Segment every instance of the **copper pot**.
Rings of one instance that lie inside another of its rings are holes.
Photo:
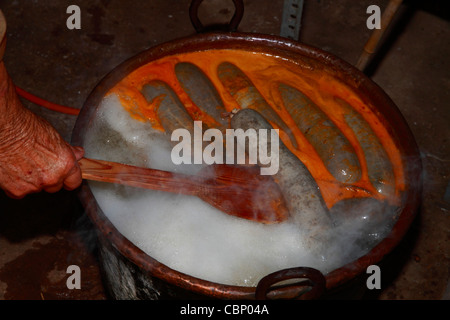
[[[211,49],[233,49],[264,53],[306,63],[318,70],[330,73],[348,86],[367,102],[376,107],[375,113],[379,114],[395,143],[403,160],[406,186],[401,213],[390,234],[364,256],[329,273],[324,277],[313,269],[299,268],[284,270],[263,279],[258,287],[241,287],[214,283],[193,277],[174,270],[157,261],[142,251],[117,231],[99,207],[89,187],[86,183],[81,188],[80,199],[97,230],[101,245],[100,250],[107,276],[106,284],[116,299],[182,297],[197,296],[232,299],[278,298],[297,296],[291,291],[300,291],[299,287],[288,287],[268,290],[272,284],[286,278],[306,278],[307,280],[301,287],[314,288],[300,298],[316,298],[327,293],[324,289],[328,290],[335,289],[364,273],[368,266],[379,263],[385,255],[392,251],[406,233],[416,214],[420,201],[422,185],[420,154],[411,132],[397,107],[381,88],[353,66],[328,53],[312,47],[280,37],[256,34],[236,33],[206,33],[171,41],[149,49],[128,60],[116,68],[103,79],[92,92],[85,103],[78,118],[73,132],[72,143],[76,145],[83,145],[85,130],[94,119],[96,110],[100,102],[107,92],[126,76],[141,66],[166,56]]]

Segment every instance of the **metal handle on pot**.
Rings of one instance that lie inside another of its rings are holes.
[[[277,299],[290,299],[311,300],[319,298],[325,290],[326,286],[326,280],[323,274],[314,268],[302,267],[281,270],[268,275],[261,279],[256,287],[255,296],[256,300]],[[281,284],[275,287],[274,285],[291,279],[297,279],[300,281],[283,285]]]
[[[198,11],[199,7],[203,0],[192,0],[189,11],[191,22],[198,33],[202,33],[211,29],[218,29],[217,25],[208,28],[203,26],[203,25],[198,17]],[[225,26],[225,31],[234,32],[236,31],[243,17],[244,11],[244,7],[243,0],[233,0],[234,5],[235,7],[235,11],[234,15],[229,24]]]

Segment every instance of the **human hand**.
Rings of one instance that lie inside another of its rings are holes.
[[[43,191],[54,193],[64,188],[68,190],[76,189],[82,183],[81,172],[77,161],[84,156],[84,150],[80,147],[71,147],[48,122],[34,114],[23,106],[18,98],[11,80],[7,75],[2,63],[0,69],[0,187],[9,196],[16,199],[22,198],[28,194]]]
[[[6,137],[1,133],[0,154],[0,186],[8,196],[18,199],[22,198],[27,194],[39,192],[43,190],[50,193],[56,192],[62,189],[73,190],[81,184],[81,171],[77,162],[84,154],[84,150],[79,147],[73,147],[66,143],[49,123],[28,111],[25,119],[21,119],[20,124],[11,129]]]

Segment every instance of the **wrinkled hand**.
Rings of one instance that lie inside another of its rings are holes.
[[[10,78],[5,83],[6,71],[1,63],[0,69],[0,188],[4,190],[8,196],[18,199],[22,198],[28,194],[43,191],[53,193],[63,189],[72,190],[78,187],[82,181],[80,168],[77,161],[83,157],[85,151],[80,147],[73,147],[68,144],[49,123],[22,106]]]

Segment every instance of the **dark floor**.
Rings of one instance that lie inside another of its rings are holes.
[[[424,199],[420,213],[404,240],[389,257],[389,267],[382,270],[382,290],[363,295],[368,299],[450,299],[448,286],[450,270],[450,195],[444,196],[449,185],[450,139],[450,26],[447,1],[426,1],[426,7],[419,7],[420,1],[405,1],[375,61],[368,70],[370,76],[395,102],[405,117],[415,136],[422,153],[424,168]],[[90,92],[102,77],[124,60],[151,46],[195,33],[188,16],[189,0],[124,1],[120,0],[76,0],[82,11],[82,30],[70,30],[66,29],[66,9],[73,1],[39,1],[15,0],[0,2],[0,8],[5,14],[8,24],[8,43],[4,60],[12,78],[19,87],[57,103],[80,108]],[[19,201],[10,200],[0,193],[0,299],[105,299],[88,222],[74,192],[61,192],[55,195],[41,194],[33,195]],[[366,7],[377,3],[383,10],[388,0],[306,0],[300,41],[330,52],[355,65],[370,32],[366,27]],[[245,0],[245,14],[238,30],[270,34],[280,34],[283,0]],[[205,23],[226,20],[232,15],[232,1],[208,0],[201,6],[200,15]],[[76,117],[45,110],[25,101],[25,105],[51,122],[69,142]],[[71,291],[66,288],[66,268],[73,264],[80,266],[82,271],[82,289]]]

